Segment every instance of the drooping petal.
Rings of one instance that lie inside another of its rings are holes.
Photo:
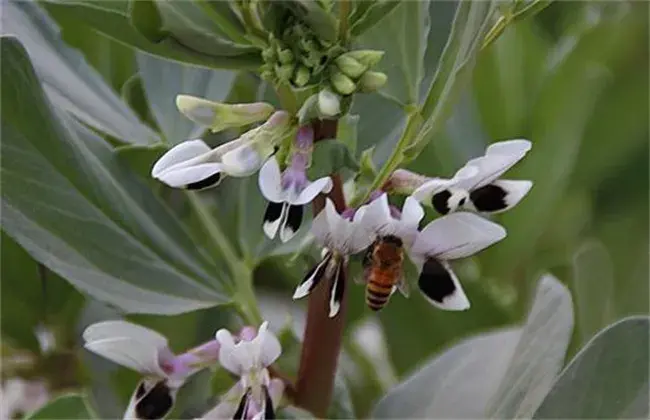
[[[444,216],[431,222],[418,234],[411,250],[411,254],[435,257],[444,260],[462,258],[472,255],[503,239],[506,235],[505,229],[501,226],[472,213],[466,212],[460,212]]]
[[[224,169],[224,165],[217,163],[203,163],[185,167],[172,168],[159,174],[158,179],[171,187],[178,188],[186,187],[189,189],[204,189],[218,184],[221,178],[221,173]]]
[[[307,295],[317,286],[324,276],[327,270],[327,267],[332,257],[332,253],[327,253],[321,261],[309,271],[294,292],[293,299],[299,299]]]
[[[458,311],[467,309],[471,306],[456,276],[447,263],[442,262],[434,258],[428,258],[421,267],[420,274],[418,280],[418,286],[426,298],[435,306],[441,309]]]
[[[253,340],[257,346],[259,353],[259,361],[264,368],[272,364],[280,355],[282,351],[280,343],[276,336],[270,331],[268,329],[268,322],[265,321],[260,327],[257,337]]]
[[[338,314],[344,297],[345,283],[345,273],[346,265],[343,260],[339,260],[333,277],[330,291],[329,312],[329,317],[332,318]]]
[[[164,154],[154,165],[151,172],[152,177],[159,178],[161,173],[176,165],[184,163],[190,160],[211,152],[210,148],[206,143],[199,139],[197,140],[191,140],[183,142],[175,146]]]
[[[286,218],[289,207],[288,204],[280,202],[269,202],[264,215],[263,226],[263,231],[269,239],[273,239],[275,236],[280,226]]]
[[[278,203],[285,201],[285,195],[282,189],[281,171],[278,163],[276,157],[270,157],[264,164],[260,170],[258,180],[260,190],[265,199],[271,202]]]
[[[84,331],[83,336],[85,343],[85,348],[114,362],[146,375],[154,375],[163,378],[167,376],[161,365],[169,360],[168,358],[172,355],[166,338],[158,333],[149,329],[123,321],[105,321],[91,325]]]
[[[288,204],[284,206],[288,207],[286,213],[286,217],[282,221],[280,228],[280,237],[281,241],[286,243],[295,236],[300,227],[302,222],[303,212],[303,205],[290,205]]]
[[[321,192],[326,194],[330,192],[332,188],[332,181],[330,177],[324,177],[317,180],[308,184],[300,193],[295,200],[291,200],[290,203],[296,205],[304,205],[311,202]]]
[[[240,376],[244,373],[240,362],[236,354],[236,347],[234,339],[231,333],[226,329],[219,329],[216,334],[216,340],[220,343],[219,360],[220,365],[236,375]]]
[[[519,202],[528,192],[532,186],[532,181],[496,180],[490,184],[486,185],[471,192],[470,198],[472,209],[480,212],[497,213],[505,211],[511,208]]]

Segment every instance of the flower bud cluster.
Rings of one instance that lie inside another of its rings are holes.
[[[346,51],[344,47],[318,38],[308,27],[298,22],[283,31],[281,40],[272,34],[269,37],[269,46],[263,50],[262,55],[265,63],[262,68],[262,77],[268,80],[285,82],[296,88],[302,88],[321,83],[330,87],[333,92],[344,96],[359,92],[367,93],[375,91],[383,86],[387,80],[387,76],[383,73],[369,70],[381,60],[384,52],[371,50],[364,50]]]

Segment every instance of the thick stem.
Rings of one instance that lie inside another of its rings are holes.
[[[346,305],[345,291],[339,313],[333,318],[329,318],[329,299],[330,285],[326,282],[321,282],[309,295],[306,325],[296,388],[295,399],[296,404],[308,410],[318,417],[326,418],[332,395],[337,365],[342,343]],[[333,188],[329,195],[338,211],[343,211],[346,206],[342,186],[342,181],[339,175],[332,173]],[[336,121],[326,121],[317,121],[313,124],[316,139],[334,138],[336,134]],[[325,197],[321,195],[313,203],[313,214],[317,215],[324,207]]]

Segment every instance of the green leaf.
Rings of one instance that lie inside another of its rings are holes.
[[[47,420],[57,419],[70,420],[74,419],[85,420],[96,418],[96,416],[88,405],[85,395],[74,393],[70,393],[57,397],[35,412],[26,416],[24,420],[36,420],[40,419]]]
[[[419,100],[419,88],[424,72],[424,60],[426,44],[430,24],[427,2],[407,1],[400,3],[392,12],[377,25],[367,31],[356,40],[364,48],[386,51],[383,58],[375,68],[388,76],[388,81],[381,92],[402,104],[416,104]]]
[[[513,357],[495,395],[486,411],[486,418],[530,418],[550,389],[555,378],[562,368],[573,329],[573,311],[571,295],[567,288],[551,275],[545,275],[539,282],[534,302]]]
[[[154,0],[131,0],[129,3],[129,15],[132,26],[146,38],[153,43],[161,42],[167,35],[167,32],[163,30],[163,23],[162,18],[157,8]]]
[[[387,418],[399,416],[405,418],[484,418],[488,417],[507,418],[530,416],[549,389],[556,374],[561,368],[573,325],[571,299],[568,290],[550,275],[541,279],[535,296],[534,303],[524,327],[501,330],[469,339],[449,349],[434,359],[390,392],[379,402],[374,411],[374,417]]]
[[[330,174],[337,173],[343,169],[348,169],[355,171],[359,169],[359,166],[352,155],[347,145],[334,139],[320,141],[315,144],[312,156],[312,164],[308,171],[309,178],[313,180],[330,175]]]
[[[192,27],[178,34],[172,33],[159,42],[154,44],[131,25],[128,10],[128,1],[119,0],[102,3],[91,0],[73,0],[62,2],[49,1],[43,4],[47,11],[59,21],[66,21],[74,25],[84,26],[129,46],[156,56],[208,68],[256,69],[263,63],[258,50],[248,46],[239,46],[212,35],[196,34]],[[171,9],[159,8],[160,13],[165,19],[165,25],[175,26],[178,22],[172,21],[169,15],[174,16],[175,5],[188,3],[184,2],[165,2],[166,5],[172,4]],[[186,24],[192,23],[186,15],[175,17]],[[204,26],[209,24],[202,19],[201,24]],[[188,45],[186,38],[192,40]]]
[[[418,155],[434,135],[442,129],[457,100],[462,89],[469,80],[476,57],[479,51],[484,35],[487,30],[496,3],[492,1],[480,1],[478,2],[460,2],[457,8],[450,34],[437,66],[436,72],[421,107],[421,115],[424,120],[419,132],[406,152],[407,159],[412,160]]]
[[[576,356],[569,364],[557,380],[553,387],[535,414],[534,418],[648,418],[649,373],[649,336],[650,318],[638,316],[624,319],[606,328],[596,335]]]
[[[228,70],[214,70],[198,68],[159,58],[138,52],[137,59],[140,74],[151,111],[168,144],[176,144],[189,139],[197,138],[205,131],[205,127],[199,126],[181,114],[176,106],[175,98],[179,94],[186,94],[205,98],[217,102],[224,101],[232,88],[236,73]]]
[[[23,48],[15,38],[1,38],[1,50],[7,65],[2,66],[2,103],[13,105],[3,107],[1,120],[3,136],[2,199],[2,228],[36,259],[80,289],[98,299],[130,312],[174,314],[228,302],[226,287],[229,280],[216,266],[219,256],[208,257],[199,250],[169,210],[119,161],[105,142],[90,131],[61,113],[58,118],[47,101]]]
[[[393,11],[400,3],[398,0],[381,0],[375,1],[357,0],[355,6],[356,6],[354,11],[350,17],[350,25],[352,36],[359,36],[379,23]]]
[[[16,1],[8,1],[3,8],[5,22],[2,26],[1,35],[15,35],[24,45],[28,52],[49,99],[58,107],[65,109],[84,122],[112,136],[129,143],[146,144],[157,141],[157,135],[150,129],[139,121],[137,117],[106,84],[98,73],[88,65],[81,54],[67,46],[60,38],[57,26],[40,8],[36,2]]]

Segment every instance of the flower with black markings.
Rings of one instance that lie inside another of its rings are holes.
[[[421,202],[432,206],[441,214],[445,214],[461,209],[469,210],[483,213],[498,213],[509,209],[516,205],[528,192],[532,186],[532,182],[527,180],[502,180],[498,178],[523,158],[531,148],[530,140],[518,139],[494,143],[487,148],[485,155],[471,160],[450,179],[434,178],[425,182],[413,191],[413,196]]]
[[[220,344],[219,361],[222,366],[240,378],[233,388],[225,395],[217,406],[202,417],[204,419],[222,419],[226,418],[241,419],[275,419],[275,412],[284,391],[284,383],[278,378],[271,379],[267,369],[279,356],[281,352],[281,347],[278,340],[272,332],[268,331],[268,323],[264,322],[256,333],[254,328],[248,327],[243,329],[236,340],[228,330],[222,329],[216,332],[216,337]]]
[[[468,257],[480,251],[505,238],[506,232],[504,228],[475,214],[467,212],[458,212],[438,218],[430,223],[418,233],[408,253],[411,259],[418,269],[418,287],[428,300],[436,307],[447,310],[464,310],[469,308],[470,304],[456,276],[447,261]]]
[[[287,242],[293,237],[301,226],[303,214],[303,206],[309,203],[320,193],[328,193],[332,187],[331,177],[323,177],[312,182],[308,180],[306,173],[312,149],[314,133],[311,127],[306,126],[299,129],[296,137],[290,165],[281,173],[277,159],[273,156],[264,164],[259,174],[259,186],[262,194],[269,202],[263,219],[263,229],[268,238],[273,239],[279,230],[281,242]]]
[[[251,175],[259,170],[263,163],[273,154],[276,144],[288,134],[291,127],[289,114],[284,111],[277,111],[263,124],[243,134],[238,138],[212,149],[203,140],[194,140],[186,141],[175,146],[162,156],[154,165],[151,173],[153,177],[172,187],[192,189],[203,189],[216,186],[224,175],[236,177],[243,177]]]
[[[219,343],[214,340],[179,355],[174,355],[170,349],[166,338],[155,331],[124,321],[105,321],[88,326],[83,334],[85,348],[107,359],[141,373],[143,377],[132,396],[124,416],[125,419],[160,419],[165,417],[172,409],[178,390],[191,375],[216,362],[219,355]]]
[[[338,213],[332,201],[328,197],[324,208],[313,220],[311,230],[317,242],[324,247],[322,260],[307,273],[295,291],[293,298],[298,299],[307,295],[324,279],[330,281],[329,317],[333,317],[338,314],[344,295],[347,264],[349,256],[364,250],[373,242],[373,234],[361,221],[367,207],[363,206],[355,212],[346,211],[343,216]]]

